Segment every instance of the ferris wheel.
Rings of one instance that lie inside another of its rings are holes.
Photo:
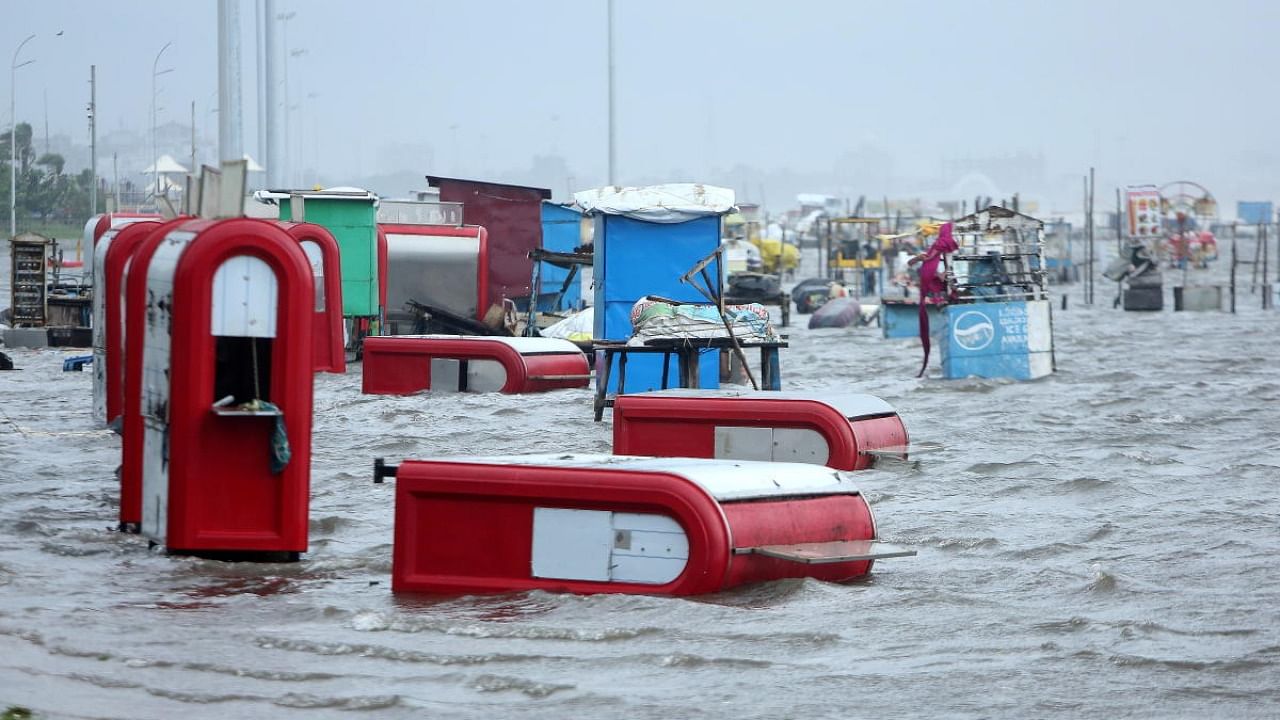
[[[1203,186],[1193,181],[1182,180],[1168,183],[1160,187],[1158,191],[1160,198],[1160,209],[1167,225],[1179,230],[1187,226],[1206,227],[1210,221],[1217,217],[1217,203],[1211,192]]]
[[[1166,238],[1157,249],[1158,255],[1173,267],[1182,267],[1186,271],[1189,267],[1206,268],[1209,261],[1217,259],[1217,244],[1210,227],[1217,214],[1217,202],[1205,187],[1197,183],[1183,180],[1169,183],[1159,188],[1160,206]]]

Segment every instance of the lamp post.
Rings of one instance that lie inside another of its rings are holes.
[[[159,172],[157,138],[157,79],[159,75],[172,72],[172,68],[158,71],[158,63],[163,53],[171,46],[172,42],[166,42],[157,54],[153,62],[152,83],[152,104],[151,108],[154,182],[153,187],[153,197],[158,196],[160,188],[159,183],[160,174]]]
[[[609,185],[613,186],[617,184],[616,169],[616,146],[615,101],[614,78],[614,0],[608,0],[607,11],[608,28],[607,37],[608,59],[607,63],[608,73],[608,179]]]
[[[285,120],[284,128],[286,153],[289,159],[287,164],[290,174],[290,182],[296,186],[300,181],[302,121],[299,121],[298,139],[295,143],[292,137],[292,127],[290,123],[290,110],[295,108],[301,110],[302,106],[301,100],[295,104],[291,102],[288,89],[288,69],[290,60],[296,59],[308,53],[306,47],[289,50],[285,62],[284,72]]]
[[[287,37],[288,21],[296,16],[296,11],[281,12],[275,16],[280,22],[282,41],[284,56],[282,64],[282,86],[284,119],[282,127],[279,158],[281,162],[277,177],[283,182],[288,183],[291,176],[291,167],[289,147],[289,106],[290,102],[288,90],[288,69],[290,53]]]
[[[16,77],[16,70],[34,62],[34,59],[18,64],[18,57],[23,47],[31,40],[35,38],[36,34],[31,34],[20,43],[14,53],[11,65],[11,131],[10,135],[11,155],[10,200],[10,236],[16,235],[16,171],[17,159],[16,148],[17,144],[16,135],[16,95],[15,91]]]

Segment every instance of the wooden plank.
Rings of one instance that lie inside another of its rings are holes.
[[[756,554],[779,559],[807,564],[822,564],[915,556],[916,550],[872,540],[860,540],[858,541],[836,541],[820,543],[806,543],[787,545],[774,545],[735,549],[736,554]]]

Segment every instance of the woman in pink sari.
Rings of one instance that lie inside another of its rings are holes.
[[[919,323],[920,337],[924,354],[924,359],[918,377],[922,377],[927,367],[931,348],[930,343],[927,307],[928,303],[943,304],[947,302],[945,277],[938,271],[944,255],[954,252],[959,248],[953,237],[953,223],[945,223],[940,226],[937,238],[924,253],[915,256],[908,261],[909,266],[922,261],[919,272],[920,284]]]

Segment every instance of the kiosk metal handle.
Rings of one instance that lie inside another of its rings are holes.
[[[374,476],[373,483],[378,484],[383,483],[385,478],[390,477],[395,479],[398,469],[398,465],[388,465],[383,458],[376,458],[374,462]]]

